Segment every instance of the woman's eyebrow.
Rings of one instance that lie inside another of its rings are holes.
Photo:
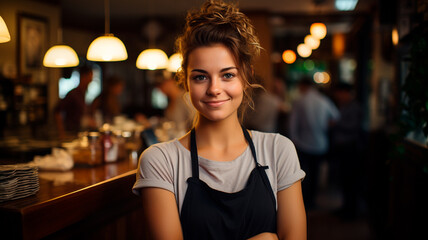
[[[196,72],[205,73],[209,73],[205,70],[201,69],[192,69],[191,72]],[[224,68],[219,71],[222,72],[228,71],[232,69],[237,69],[237,67],[226,67],[228,68]]]
[[[228,71],[233,69],[237,69],[237,67],[227,67],[229,68],[224,68],[219,72],[223,72]]]
[[[192,70],[191,71],[191,72],[195,72],[208,73],[207,71],[200,69],[194,69]]]

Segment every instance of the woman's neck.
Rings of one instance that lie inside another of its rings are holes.
[[[198,148],[203,148],[207,146],[224,149],[237,144],[241,144],[246,141],[242,131],[241,125],[237,117],[231,117],[227,119],[220,121],[211,121],[202,117],[200,117],[195,127],[196,131],[196,139],[197,137]]]

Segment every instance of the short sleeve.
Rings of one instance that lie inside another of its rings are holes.
[[[300,164],[295,147],[291,140],[283,136],[278,134],[275,140],[275,158],[277,162],[276,164],[277,186],[277,191],[280,191],[289,187],[294,183],[304,178],[306,173],[301,169]]]
[[[136,177],[136,181],[132,189],[133,193],[139,196],[141,188],[150,187],[155,187],[164,189],[169,191],[174,192],[173,177],[173,168],[169,162],[164,150],[157,145],[153,145],[148,148],[141,154],[137,170]]]

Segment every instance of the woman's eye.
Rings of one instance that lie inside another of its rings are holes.
[[[196,81],[202,81],[206,79],[206,76],[202,75],[197,75],[192,78],[192,79]]]
[[[235,75],[231,73],[228,73],[224,74],[224,76],[225,79],[230,79],[234,77]]]

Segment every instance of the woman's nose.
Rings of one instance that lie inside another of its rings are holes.
[[[209,85],[207,90],[207,94],[210,95],[216,95],[220,94],[221,90],[221,84],[220,79],[216,78],[212,78],[209,82]]]

